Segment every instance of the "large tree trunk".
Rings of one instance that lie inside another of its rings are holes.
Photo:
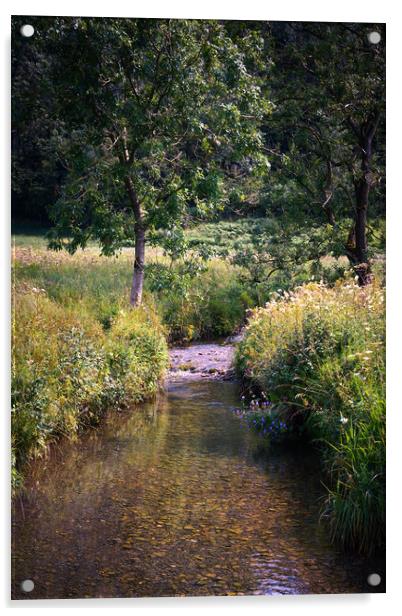
[[[128,193],[133,209],[135,220],[135,251],[133,271],[131,291],[130,294],[130,304],[132,307],[141,305],[142,300],[144,276],[145,256],[145,230],[142,211],[132,182],[130,178],[126,178],[125,182]]]
[[[355,270],[358,277],[359,284],[363,286],[369,282],[371,269],[368,257],[366,232],[368,203],[368,199],[370,188],[370,180],[365,175],[355,184],[356,202],[356,207],[354,231],[355,237],[355,248],[354,252],[355,260]]]
[[[368,256],[366,231],[367,227],[368,200],[372,182],[371,164],[372,154],[372,143],[379,121],[379,114],[377,113],[370,118],[358,129],[356,125],[351,120],[350,123],[355,133],[359,139],[359,147],[361,159],[361,172],[358,178],[354,180],[355,192],[355,218],[353,227],[349,235],[347,248],[348,252],[348,256],[357,274],[359,283],[362,287],[372,279],[370,264]]]

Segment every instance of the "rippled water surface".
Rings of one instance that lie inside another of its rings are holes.
[[[302,452],[277,451],[262,457],[256,455],[256,442],[233,411],[238,404],[238,392],[235,383],[212,381],[172,383],[169,392],[158,401],[122,414],[110,414],[103,426],[88,433],[75,444],[63,444],[32,469],[25,494],[15,501],[14,509],[13,548],[13,598],[124,597],[181,595],[274,594],[370,592],[366,579],[374,565],[364,560],[344,556],[328,543],[326,528],[318,523],[320,500],[323,494],[317,458]],[[28,595],[19,588],[24,579],[33,579],[36,588]]]

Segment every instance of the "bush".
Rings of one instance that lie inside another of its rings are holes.
[[[236,356],[237,371],[256,388],[267,393],[275,409],[281,411],[292,424],[304,433],[321,446],[325,466],[331,479],[324,511],[329,518],[332,537],[347,547],[366,552],[383,545],[385,528],[385,422],[384,293],[382,289],[374,285],[362,289],[353,284],[337,282],[332,289],[320,284],[309,284],[299,288],[294,292],[275,297],[266,307],[254,310],[243,340],[240,344]]]
[[[154,294],[162,320],[166,326],[170,340],[186,342],[193,340],[217,338],[230,335],[242,326],[246,309],[255,304],[253,300],[248,293],[246,287],[240,282],[237,269],[231,265],[222,261],[214,260],[202,271],[192,274],[187,274],[188,265],[176,265],[173,270],[166,268],[166,279],[160,290],[158,286],[163,278],[163,270],[160,265],[154,272],[154,279],[150,284],[150,289]],[[168,271],[171,277],[167,277]]]
[[[58,436],[74,436],[81,428],[99,421],[108,408],[117,408],[130,401],[137,402],[156,393],[167,364],[167,349],[162,329],[153,311],[142,308],[119,314],[106,333],[100,325],[81,305],[65,308],[48,298],[44,292],[36,288],[30,291],[17,290],[14,296],[13,317],[12,397],[12,439],[14,463],[14,487],[20,480],[20,471],[29,459],[42,453],[50,441]]]
[[[143,307],[120,312],[111,329],[107,339],[106,348],[110,375],[115,383],[117,380],[124,391],[124,396],[132,401],[138,402],[156,394],[159,388],[161,379],[168,364],[168,354],[165,333],[154,310],[144,306]]]

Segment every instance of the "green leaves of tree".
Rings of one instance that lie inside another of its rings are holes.
[[[248,44],[240,48],[228,34],[223,24],[209,21],[69,18],[48,18],[46,23],[55,109],[59,122],[53,145],[66,170],[66,178],[60,199],[52,208],[51,217],[55,224],[53,246],[62,245],[56,238],[71,237],[66,246],[71,250],[84,245],[90,237],[100,241],[104,254],[113,254],[129,237],[134,238],[134,220],[126,190],[125,179],[130,178],[141,208],[145,227],[151,230],[177,228],[190,213],[200,218],[207,218],[223,207],[227,196],[228,166],[235,164],[243,174],[265,174],[269,168],[259,127],[262,120],[271,109],[261,91],[258,79],[246,66],[255,63],[258,53]]]

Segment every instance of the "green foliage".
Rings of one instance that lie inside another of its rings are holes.
[[[270,275],[272,266],[267,260],[286,256],[286,246],[275,242],[275,227],[272,222],[261,219],[245,219],[237,221],[203,224],[185,231],[184,240],[190,250],[183,255],[175,246],[175,234],[165,248],[171,258],[153,255],[150,247],[149,263],[146,267],[146,302],[154,304],[165,327],[170,341],[185,341],[226,336],[238,330],[244,321],[246,310],[268,300],[271,293],[278,288],[288,290],[312,277],[333,283],[346,272],[347,263],[328,257],[306,265],[303,260],[289,264]],[[65,254],[24,252],[27,240],[20,238],[19,243],[22,247],[18,253],[19,258],[14,267],[16,281],[45,290],[49,297],[64,306],[75,307],[88,313],[107,330],[120,310],[124,309],[131,279],[131,258],[126,250],[118,258],[108,259],[100,257],[93,250],[81,252],[72,257]],[[261,240],[261,229],[268,228],[272,234],[267,245]],[[293,241],[297,246],[297,235]],[[207,251],[209,261],[204,258]]]
[[[313,280],[320,280],[333,284],[337,279],[353,274],[347,259],[339,256],[344,253],[342,237],[345,226],[339,226],[335,228],[328,224],[319,225],[313,224],[307,226],[284,220],[259,218],[255,221],[250,238],[240,239],[234,243],[230,258],[232,263],[242,268],[244,283],[253,288],[258,305],[262,305],[274,289],[290,290],[303,283]]]
[[[385,504],[385,407],[383,375],[378,381],[376,390],[361,395],[369,412],[369,417],[357,416],[346,429],[341,431],[339,443],[333,446],[333,452],[328,457],[332,462],[331,475],[331,483],[323,515],[329,516],[331,534],[334,539],[338,539],[347,547],[356,547],[366,554],[384,546],[386,517]]]
[[[240,327],[244,319],[245,310],[254,304],[254,299],[249,295],[248,290],[242,283],[237,269],[219,260],[209,262],[208,268],[204,265],[194,269],[195,262],[188,261],[176,264],[174,268],[159,265],[149,272],[148,283],[148,288],[153,292],[162,320],[166,327],[171,341],[182,341],[187,342],[192,340],[217,338],[230,335]]]
[[[37,289],[29,291],[20,289],[15,294],[13,312],[12,415],[12,436],[14,467],[13,473],[14,487],[18,487],[21,478],[20,473],[27,461],[34,456],[41,455],[50,441],[59,436],[74,437],[82,427],[98,422],[108,409],[117,410],[123,405],[155,395],[167,365],[167,350],[163,331],[154,313],[146,308],[133,310],[128,314],[118,314],[106,335],[84,306],[68,307],[49,299],[46,293]]]
[[[352,284],[339,283],[333,288],[315,284],[307,284],[293,292],[279,295],[263,308],[256,309],[247,327],[246,334],[237,351],[236,364],[238,372],[255,386],[267,393],[270,402],[294,428],[299,428],[321,446],[330,480],[325,512],[329,516],[332,535],[346,547],[366,552],[383,545],[385,517],[385,405],[384,330],[384,291],[375,285],[360,289]]]
[[[256,48],[243,41],[241,46],[236,45],[220,22],[191,20],[168,20],[69,18],[39,18],[34,25],[38,35],[32,42],[33,52],[49,60],[37,79],[51,88],[51,115],[57,118],[50,140],[53,151],[65,170],[63,186],[50,214],[55,226],[50,237],[50,247],[72,251],[84,247],[91,238],[100,243],[104,254],[110,255],[135,237],[135,226],[138,222],[152,234],[154,240],[164,237],[158,230],[177,231],[187,215],[207,218],[223,207],[226,197],[226,167],[234,163],[250,174],[262,177],[270,167],[263,151],[259,124],[270,111],[270,104],[262,94],[258,75],[249,72],[245,63],[247,54],[256,54]]]
[[[384,151],[383,147],[385,67],[385,32],[383,24],[365,24],[291,23],[293,24],[273,24],[270,42],[273,62],[270,72],[275,112],[272,118],[270,144],[275,162],[276,180],[295,189],[292,201],[301,218],[306,214],[325,220],[328,213],[323,205],[327,200],[338,221],[344,216],[352,216],[354,181],[360,175],[359,132],[376,113],[381,116],[373,163],[373,177],[372,188],[376,195],[371,213],[378,215],[384,205],[383,193]],[[369,44],[368,35],[373,29],[381,33],[381,42],[377,45]],[[288,147],[281,147],[285,141]]]
[[[111,377],[115,381],[119,381],[121,389],[127,399],[138,402],[156,394],[160,386],[161,378],[167,366],[168,360],[167,347],[165,339],[165,331],[153,309],[145,306],[141,309],[121,311],[113,323],[105,345]]]

